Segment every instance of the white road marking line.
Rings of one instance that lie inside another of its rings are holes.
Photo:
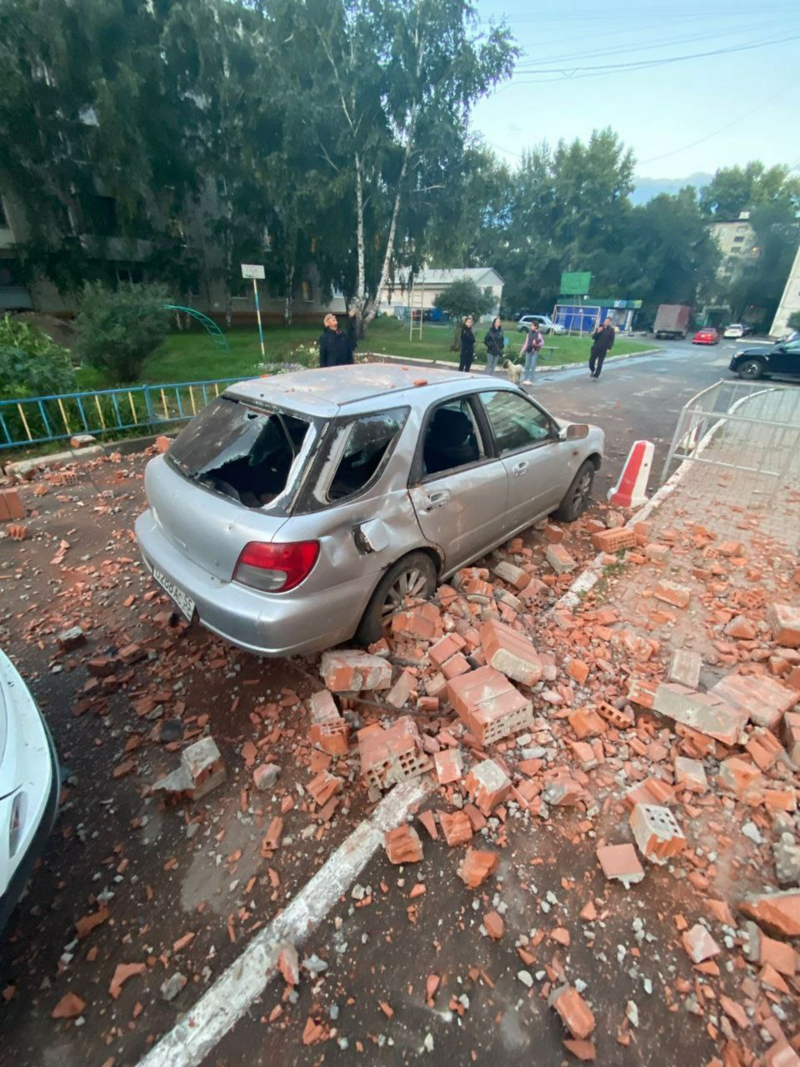
[[[185,1016],[139,1063],[139,1067],[197,1067],[246,1012],[277,974],[276,965],[279,948],[288,941],[300,946],[347,890],[382,844],[385,831],[399,825],[414,806],[423,800],[433,788],[433,781],[426,775],[425,780],[417,778],[396,786],[378,805],[371,818],[361,824],[323,865],[282,913],[252,939],[241,955],[201,997]]]

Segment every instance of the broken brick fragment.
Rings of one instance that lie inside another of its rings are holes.
[[[590,1008],[579,992],[571,986],[565,985],[554,990],[550,995],[548,1002],[550,1007],[556,1010],[566,1028],[576,1039],[587,1039],[595,1029],[595,1018]]]
[[[431,760],[422,749],[419,733],[415,722],[407,715],[396,720],[387,730],[377,723],[360,729],[357,736],[362,773],[370,787],[384,790],[397,783],[423,773],[431,768]]]
[[[486,816],[490,815],[494,808],[505,800],[511,789],[511,781],[497,763],[491,759],[486,759],[472,768],[465,781],[465,786],[471,797],[481,812]]]
[[[424,859],[422,843],[415,829],[406,823],[384,834],[384,845],[389,862],[395,865],[420,862]]]
[[[67,992],[56,1005],[51,1014],[51,1018],[56,1019],[72,1019],[77,1018],[82,1015],[86,1007],[86,1003],[78,996],[71,992]]]
[[[439,812],[439,821],[446,841],[449,846],[454,847],[469,842],[474,834],[472,824],[467,814],[461,811],[451,813]]]
[[[463,649],[466,643],[462,637],[458,634],[449,634],[442,638],[430,648],[428,655],[430,660],[436,667],[441,669],[445,663]]]
[[[543,672],[542,662],[529,638],[503,623],[490,619],[480,628],[480,638],[487,665],[499,671],[508,678],[532,687],[541,679]]]
[[[298,985],[300,980],[299,961],[296,947],[292,943],[287,943],[282,946],[279,952],[277,960],[277,966],[285,982],[289,985],[294,986]]]
[[[687,588],[668,581],[660,581],[656,585],[653,591],[653,596],[657,599],[676,607],[681,608],[686,608],[690,602],[691,598],[691,592]]]
[[[685,950],[694,963],[698,964],[719,954],[721,950],[708,931],[702,924],[698,923],[682,934],[682,942]]]
[[[639,851],[647,858],[656,864],[664,864],[669,859],[679,854],[686,845],[686,839],[672,812],[666,807],[639,803],[635,805],[630,817],[630,823]]]
[[[434,760],[437,777],[440,785],[446,785],[460,780],[463,774],[463,756],[460,748],[450,748],[434,753]]]
[[[0,489],[0,522],[6,522],[18,519],[24,518],[25,514],[25,510],[20,498],[18,490],[14,488],[8,488],[6,489]]]
[[[597,712],[590,708],[578,708],[569,714],[568,719],[571,727],[579,740],[605,733],[607,728],[606,724]]]
[[[593,534],[592,539],[593,546],[597,551],[612,554],[624,549],[634,548],[637,544],[637,536],[633,528],[618,528],[600,531]]]
[[[326,770],[322,770],[305,787],[307,792],[319,807],[323,807],[336,794],[342,791],[343,785],[342,779]]]
[[[496,853],[468,848],[457,870],[458,875],[468,888],[474,889],[479,887],[489,876],[495,872],[499,864],[499,857]]]
[[[332,692],[359,692],[365,690],[377,690],[388,689],[391,685],[392,668],[390,664],[384,659],[359,650],[338,650],[323,653],[320,670],[327,688]]]
[[[800,648],[800,607],[783,603],[773,603],[768,607],[767,619],[772,631],[776,643],[787,648]]]
[[[578,564],[562,544],[549,544],[546,550],[546,560],[559,576],[560,575],[572,572]]]
[[[745,711],[752,722],[757,725],[771,730],[777,730],[785,713],[793,708],[797,701],[797,692],[776,679],[766,676],[746,676],[735,674],[729,674],[714,685],[708,695],[712,698],[716,698]]]
[[[118,999],[122,991],[123,984],[131,978],[140,975],[145,972],[147,968],[145,963],[136,963],[132,964],[119,964],[117,965],[109,987],[109,993],[114,1000]]]
[[[708,782],[704,766],[701,761],[685,757],[676,757],[674,763],[676,783],[682,789],[698,794],[705,794],[708,789]]]
[[[504,921],[497,911],[491,910],[484,915],[483,920],[483,924],[489,937],[494,940],[500,940],[504,932]]]
[[[738,799],[744,802],[759,803],[763,790],[763,779],[758,767],[742,758],[738,757],[731,757],[721,763],[717,782],[722,789],[733,794]]]
[[[626,888],[643,880],[645,873],[640,863],[633,845],[625,843],[617,845],[609,845],[598,847],[596,855],[604,874],[607,879],[620,881]]]
[[[800,937],[800,889],[791,889],[785,891],[751,896],[740,903],[739,908],[744,914],[753,919],[768,932],[778,936],[791,937]]]

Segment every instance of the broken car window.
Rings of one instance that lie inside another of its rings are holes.
[[[270,503],[286,488],[293,463],[302,445],[310,424],[296,415],[254,407],[230,397],[224,396],[213,401],[181,433],[171,447],[169,457],[185,475],[251,508],[260,508]]]
[[[531,447],[553,436],[554,427],[551,418],[534,404],[518,394],[509,391],[481,392],[481,399],[492,427],[501,454],[506,454],[522,448]]]
[[[332,502],[342,500],[363,490],[368,486],[389,454],[401,431],[408,413],[408,408],[399,408],[362,416],[352,423],[345,444],[343,454],[332,478],[327,499]]]

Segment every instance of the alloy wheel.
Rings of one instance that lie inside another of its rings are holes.
[[[402,572],[388,590],[382,609],[382,616],[386,618],[403,607],[406,597],[420,598],[425,596],[427,592],[428,581],[427,576],[419,569],[414,567]]]

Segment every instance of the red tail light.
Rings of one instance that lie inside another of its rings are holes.
[[[289,591],[299,585],[313,569],[319,554],[319,541],[305,541],[294,543],[271,543],[249,542],[242,551],[234,571],[233,580],[250,587],[273,593]]]

